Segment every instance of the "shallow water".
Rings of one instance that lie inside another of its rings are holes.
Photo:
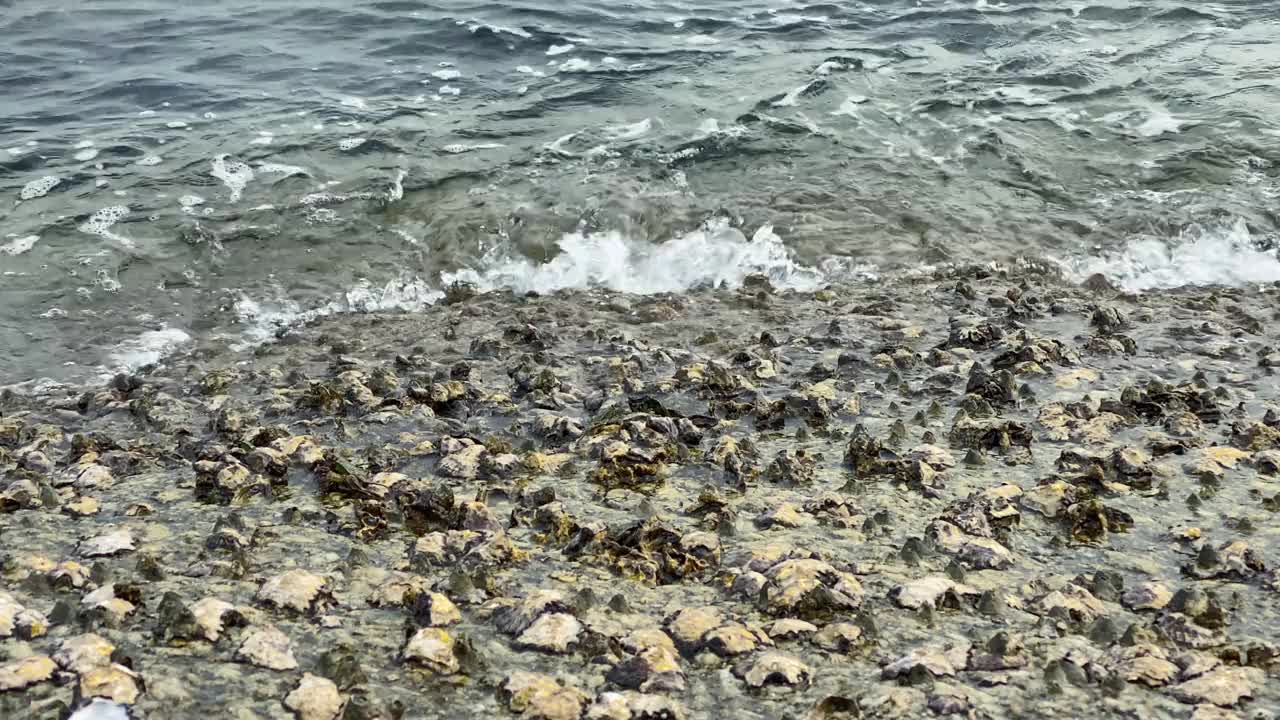
[[[420,308],[451,280],[522,291],[598,285],[638,292],[676,291],[767,272],[781,285],[810,286],[835,277],[869,277],[935,263],[1029,256],[1058,259],[1073,273],[1107,272],[1128,288],[1280,281],[1275,253],[1277,184],[1280,2],[863,2],[418,3],[212,2],[191,6],[122,0],[85,2],[60,11],[0,1],[0,196],[0,312],[0,382],[86,376],[157,360],[197,339],[224,337],[231,345],[261,342],[302,319],[335,312]]]

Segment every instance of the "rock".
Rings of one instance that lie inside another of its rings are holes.
[[[1223,667],[1175,686],[1172,690],[1173,696],[1183,703],[1207,703],[1221,707],[1233,707],[1243,699],[1254,697],[1254,689],[1264,681],[1265,674],[1261,669],[1250,667]]]
[[[284,703],[287,708],[293,711],[300,720],[335,720],[343,709],[344,701],[336,684],[329,679],[305,673],[296,688],[286,696]]]
[[[448,675],[460,672],[461,664],[455,654],[455,641],[445,630],[438,628],[424,628],[417,631],[407,642],[402,652],[402,657],[406,660],[423,666],[439,674]]]
[[[970,568],[981,569],[1006,569],[1012,565],[1014,561],[1013,554],[1006,548],[998,542],[989,538],[971,538],[962,545],[958,554],[959,559]]]
[[[801,513],[793,504],[784,502],[760,517],[756,523],[763,528],[777,527],[788,528],[796,528],[816,523],[813,518]]]
[[[791,616],[806,619],[829,616],[854,610],[862,605],[864,593],[860,583],[851,575],[838,571],[826,562],[809,559],[783,560],[770,568],[766,574],[769,583],[760,601],[766,611],[778,616]]]
[[[1039,598],[1035,605],[1035,610],[1041,614],[1053,617],[1062,617],[1076,623],[1088,624],[1107,613],[1107,608],[1100,600],[1087,590],[1074,584],[1069,584],[1060,590],[1054,590]]]
[[[881,675],[885,680],[908,675],[919,669],[927,671],[933,678],[955,676],[957,666],[965,667],[968,652],[967,648],[946,648],[935,645],[928,645],[913,649],[882,668]]]
[[[132,705],[136,703],[140,692],[138,681],[138,675],[128,668],[118,664],[110,664],[96,667],[80,674],[79,693],[81,697],[102,697],[123,705]]]
[[[890,598],[902,608],[918,610],[926,606],[936,608],[947,607],[958,608],[963,600],[975,598],[979,595],[977,590],[966,585],[956,583],[946,576],[940,575],[932,575],[897,586],[890,593]]]
[[[1024,493],[1019,501],[1022,507],[1037,512],[1046,517],[1053,518],[1057,516],[1065,506],[1074,502],[1076,491],[1073,485],[1060,481],[1054,481],[1036,487]]]
[[[518,671],[506,677],[499,689],[510,709],[528,720],[578,720],[589,699],[577,689],[563,687],[549,676],[530,672]]]
[[[765,631],[772,640],[790,640],[810,636],[818,631],[818,627],[806,621],[789,618],[783,618],[772,622],[765,626]]]
[[[808,687],[812,678],[812,673],[809,667],[795,657],[775,651],[761,653],[753,659],[745,661],[734,668],[734,674],[746,682],[749,687],[760,688],[770,685]]]
[[[431,627],[442,627],[462,622],[462,616],[456,605],[446,596],[440,593],[432,592],[419,594],[414,602],[412,610],[416,621],[421,625]]]
[[[136,548],[131,531],[126,528],[121,528],[100,536],[82,541],[79,545],[79,552],[82,557],[88,558],[112,556],[132,551]]]
[[[257,600],[267,605],[302,613],[314,610],[317,599],[328,592],[328,581],[325,577],[302,570],[294,569],[270,578],[263,583],[256,596]]]
[[[717,609],[708,607],[700,608],[686,608],[681,610],[668,621],[667,626],[668,631],[677,646],[687,655],[691,655],[702,649],[704,636],[712,630],[720,626],[723,622],[722,617]]]
[[[91,497],[81,496],[63,506],[63,511],[70,515],[77,517],[88,517],[97,514],[100,509],[100,505],[98,501]]]
[[[837,622],[826,625],[811,638],[813,643],[821,649],[836,653],[847,654],[857,647],[862,639],[863,631],[861,627],[855,624],[846,622]]]
[[[119,625],[122,621],[136,610],[136,606],[127,600],[116,596],[114,584],[105,584],[94,591],[83,596],[81,603],[87,609],[99,613],[104,620],[113,625]]]
[[[582,629],[581,623],[572,615],[565,613],[551,613],[542,615],[517,637],[515,642],[517,647],[562,654],[568,652],[571,646],[576,644]]]
[[[703,644],[705,648],[722,657],[732,657],[753,651],[760,643],[760,639],[750,630],[741,624],[733,623],[713,629],[703,636]]]
[[[675,700],[659,695],[636,692],[603,692],[588,709],[585,716],[586,720],[684,720],[686,713],[684,708]]]
[[[0,590],[0,639],[12,636],[16,627],[18,617],[26,608],[21,604],[9,593]]]
[[[0,495],[0,513],[8,513],[24,509],[39,509],[42,505],[40,488],[31,479],[21,478],[11,482]]]
[[[446,477],[471,480],[478,477],[482,458],[487,452],[485,446],[476,444],[464,447],[444,457],[439,463],[436,469],[437,473]]]
[[[33,655],[20,660],[0,665],[0,692],[24,689],[32,685],[44,682],[51,679],[57,667],[55,663],[51,658],[41,655]]]
[[[525,671],[515,671],[506,677],[499,687],[500,693],[507,703],[510,710],[516,713],[523,713],[532,698],[541,694],[554,693],[562,687],[550,676],[538,673]]]
[[[216,598],[204,598],[190,607],[202,637],[211,642],[217,642],[221,634],[225,618],[229,615],[240,615],[232,604]]]
[[[1134,611],[1151,610],[1159,610],[1164,608],[1173,597],[1172,591],[1163,584],[1155,582],[1144,582],[1126,590],[1121,600],[1122,604],[1127,608]]]
[[[93,668],[106,666],[111,663],[111,655],[115,649],[114,645],[99,635],[88,633],[64,639],[52,657],[58,666],[71,672],[82,674]]]
[[[538,590],[517,601],[511,601],[497,608],[492,615],[494,623],[499,631],[508,635],[519,635],[531,626],[542,614],[569,611],[569,606],[560,592],[553,590]]]
[[[535,695],[529,699],[526,709],[522,717],[528,720],[579,720],[588,699],[585,694],[574,688],[559,688],[554,691]]]
[[[263,668],[280,671],[296,669],[298,665],[292,653],[290,640],[284,633],[274,626],[268,625],[251,628],[236,654],[237,658]]]
[[[685,688],[684,675],[679,663],[679,658],[673,646],[669,645],[656,645],[634,649],[635,654],[620,661],[614,665],[606,676],[608,681],[626,689],[638,689],[646,692],[655,691],[681,691]]]

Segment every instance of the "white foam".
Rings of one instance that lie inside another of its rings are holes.
[[[38,235],[28,235],[30,236],[18,237],[3,245],[0,245],[0,254],[15,256],[30,251],[40,239]]]
[[[434,71],[430,74],[435,78],[446,81],[457,79],[461,77],[462,73],[455,69],[447,68]]]
[[[181,206],[185,208],[191,208],[197,206],[202,205],[206,202],[204,198],[191,194],[178,197],[178,201]]]
[[[820,287],[826,280],[824,272],[798,264],[771,226],[763,226],[748,240],[740,230],[718,221],[660,244],[632,240],[617,231],[565,234],[559,244],[560,253],[549,262],[539,263],[523,258],[487,258],[487,267],[441,275],[445,285],[463,281],[480,289],[546,293],[568,289],[605,288],[623,292],[645,294],[676,292],[707,286],[739,286],[748,275],[763,274],[779,287],[805,290]]]
[[[87,162],[96,158],[99,154],[99,150],[95,148],[89,148],[81,149],[72,156],[74,160],[82,162]]]
[[[211,175],[222,181],[229,191],[229,202],[238,202],[246,186],[254,177],[254,171],[247,165],[238,161],[228,161],[228,155],[223,154],[214,158],[211,163]]]
[[[559,244],[559,255],[543,263],[494,251],[481,260],[480,267],[442,274],[436,283],[415,278],[399,279],[378,287],[364,282],[323,305],[306,310],[287,298],[264,302],[244,295],[233,305],[242,329],[240,340],[231,346],[239,351],[266,343],[293,327],[338,313],[415,312],[434,305],[445,296],[440,289],[461,281],[481,291],[540,292],[600,288],[639,294],[675,292],[714,286],[739,287],[749,275],[762,274],[781,289],[814,290],[836,277],[875,279],[874,268],[837,258],[815,268],[798,263],[771,226],[760,227],[750,239],[724,221],[716,221],[660,244],[631,239],[616,231],[565,234]],[[391,230],[413,245],[420,242],[403,230]]]
[[[147,331],[134,338],[121,343],[112,350],[109,360],[112,365],[108,370],[118,370],[132,371],[145,366],[158,363],[192,341],[191,335],[181,330],[174,328],[163,328],[156,330]]]
[[[630,140],[639,138],[649,133],[652,128],[652,121],[649,117],[635,123],[613,126],[605,128],[605,133],[608,139],[613,140]]]
[[[557,56],[571,52],[576,49],[576,45],[572,43],[566,43],[568,44],[556,45],[551,45],[546,52],[546,56]]]
[[[45,196],[48,192],[61,183],[61,179],[56,176],[46,176],[35,180],[30,181],[24,185],[19,194],[20,200],[27,201]]]
[[[361,146],[367,142],[367,138],[361,137],[356,137],[352,138],[347,138],[340,141],[338,146],[341,151],[351,151]]]
[[[590,61],[580,58],[575,57],[565,61],[558,66],[558,71],[567,73],[588,71],[592,65]]]
[[[709,35],[703,34],[697,34],[685,37],[686,44],[700,46],[706,46],[718,44],[719,40]]]
[[[129,720],[129,715],[126,706],[101,698],[95,698],[77,710],[69,716],[68,720]]]
[[[142,158],[135,162],[140,166],[155,166],[161,164],[163,161],[163,157],[156,155],[150,155]]]
[[[130,239],[115,233],[112,229],[117,222],[127,216],[131,212],[127,206],[110,206],[96,211],[89,219],[78,228],[82,232],[103,237],[117,242],[126,247],[132,248],[136,244]]]
[[[257,171],[261,173],[272,174],[279,174],[285,177],[295,175],[310,176],[310,173],[305,168],[298,166],[284,164],[270,163],[263,163],[257,166]]]
[[[439,96],[447,95],[456,96],[460,95],[460,89],[449,85],[443,85],[436,95]]]
[[[236,350],[243,350],[269,342],[281,332],[317,319],[343,313],[367,313],[397,311],[409,312],[418,311],[435,304],[445,296],[442,292],[415,278],[391,281],[380,287],[361,282],[338,298],[316,308],[304,310],[294,301],[284,300],[265,305],[259,301],[243,295],[233,306],[241,324],[246,326],[242,334],[242,341],[232,346]]]
[[[452,144],[441,147],[441,151],[450,154],[461,154],[478,150],[494,149],[506,147],[500,143],[479,143],[477,144]]]
[[[399,169],[395,178],[393,179],[392,184],[387,193],[387,200],[390,202],[395,202],[404,198],[404,189],[403,182],[407,175],[407,171],[403,169]]]
[[[1174,117],[1164,108],[1152,108],[1144,121],[1133,128],[1136,133],[1143,137],[1154,137],[1166,134],[1175,134],[1179,132],[1183,123]]]
[[[1193,286],[1245,286],[1253,284],[1280,282],[1280,259],[1274,250],[1262,250],[1243,220],[1237,220],[1232,226],[1217,228],[1190,227],[1173,240],[1156,237],[1136,237],[1119,253],[1062,263],[1069,275],[1081,280],[1095,273],[1101,273],[1124,290],[1135,291]]]

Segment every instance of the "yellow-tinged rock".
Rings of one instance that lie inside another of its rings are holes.
[[[47,681],[52,678],[56,665],[50,657],[42,655],[36,655],[0,666],[0,691],[7,691],[24,689],[32,685]]]
[[[1084,383],[1091,383],[1099,381],[1099,375],[1096,371],[1086,368],[1081,368],[1060,375],[1055,379],[1055,384],[1058,388],[1067,389],[1075,388]]]

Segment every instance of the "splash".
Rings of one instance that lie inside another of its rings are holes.
[[[1183,231],[1173,240],[1154,237],[1136,237],[1121,252],[1062,264],[1069,275],[1082,279],[1099,272],[1127,291],[1139,291],[1194,286],[1242,286],[1280,281],[1280,259],[1274,249],[1266,249],[1251,233],[1243,220],[1225,227],[1209,228],[1194,226]]]
[[[157,330],[147,331],[134,338],[117,345],[110,355],[109,360],[111,365],[107,370],[122,371],[133,371],[145,366],[158,363],[192,341],[191,336],[184,331],[174,328],[162,328]]]
[[[798,264],[770,225],[760,227],[749,241],[740,230],[718,221],[660,244],[633,240],[616,231],[566,234],[559,243],[560,254],[543,264],[523,258],[486,258],[485,267],[441,275],[445,285],[463,281],[485,291],[500,290],[547,293],[567,289],[604,288],[627,293],[650,294],[719,286],[738,287],[749,274],[765,275],[778,287],[802,290],[817,289],[827,280],[824,271]]]

